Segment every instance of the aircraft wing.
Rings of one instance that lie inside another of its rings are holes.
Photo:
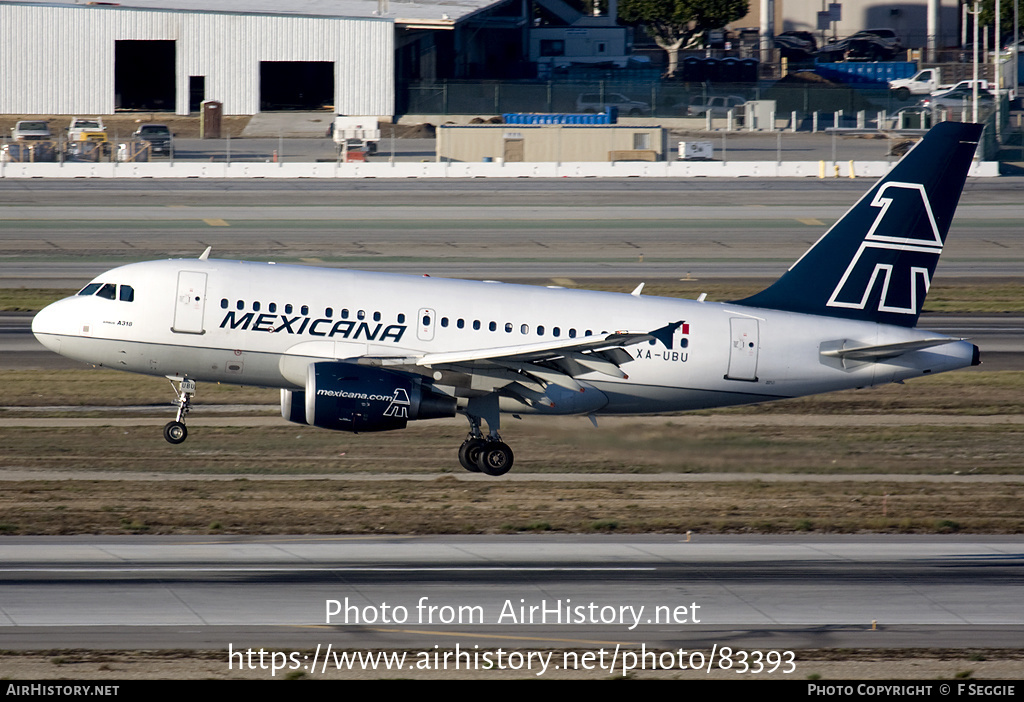
[[[574,377],[595,371],[616,378],[629,378],[619,367],[634,358],[624,347],[654,340],[662,341],[671,349],[673,332],[684,322],[680,321],[649,331],[620,331],[532,344],[514,345],[464,351],[430,353],[415,357],[395,357],[363,358],[359,362],[391,367],[414,368],[420,372],[426,368],[467,377],[471,389],[489,393],[506,387],[514,394],[523,395],[522,388],[543,395],[544,389],[550,384],[575,391],[583,389]],[[509,388],[516,383],[519,388]]]

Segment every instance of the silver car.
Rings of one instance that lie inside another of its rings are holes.
[[[16,141],[47,141],[53,138],[47,122],[42,120],[26,120],[24,121],[18,121],[12,131],[12,138]]]
[[[742,97],[733,95],[734,96],[710,96],[705,98],[699,97],[692,98],[686,112],[690,116],[703,116],[710,113],[714,117],[725,117],[730,110],[736,109],[745,104],[746,99]]]
[[[604,112],[607,105],[617,108],[620,114],[632,116],[640,116],[651,112],[650,104],[645,102],[633,100],[619,93],[581,93],[578,97],[576,103],[577,112],[590,114]]]

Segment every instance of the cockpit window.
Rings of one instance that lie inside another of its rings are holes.
[[[90,283],[81,290],[77,295],[82,295],[86,296],[95,294],[96,291],[101,287],[101,283]]]
[[[116,299],[116,285],[111,283],[104,284],[96,294],[98,296],[103,298],[112,300]]]
[[[121,285],[119,292],[119,298],[121,301],[130,302],[134,302],[134,291],[132,287],[127,285]]]

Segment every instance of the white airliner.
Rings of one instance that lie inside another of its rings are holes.
[[[978,364],[978,349],[973,344],[915,328],[980,135],[980,125],[943,123],[934,128],[776,283],[749,299],[723,303],[642,296],[642,284],[631,294],[622,294],[212,259],[170,260],[129,264],[100,275],[74,296],[53,303],[34,317],[32,332],[48,348],[65,356],[104,367],[171,378],[177,384],[178,416],[163,429],[166,440],[176,444],[186,439],[185,421],[198,380],[281,388],[281,412],[286,420],[328,429],[369,432],[404,428],[410,420],[466,415],[470,433],[457,454],[466,470],[500,476],[511,468],[514,454],[498,435],[501,412],[595,416],[669,412],[750,403],[888,383]]]

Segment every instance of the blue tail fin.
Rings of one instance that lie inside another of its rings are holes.
[[[735,304],[914,327],[917,322],[983,128],[977,124],[943,122],[933,127],[917,145],[772,286]]]

